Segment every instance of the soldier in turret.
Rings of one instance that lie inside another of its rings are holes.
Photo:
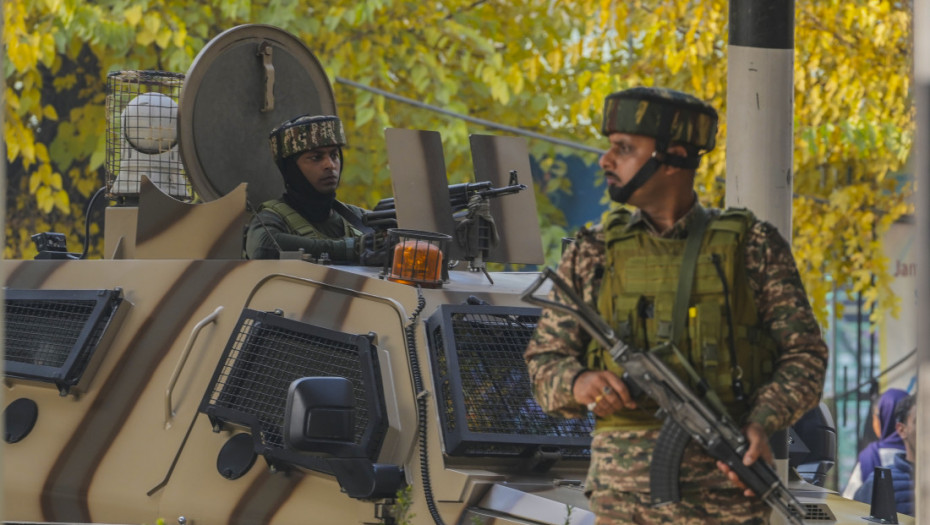
[[[331,261],[337,263],[359,263],[364,253],[365,235],[372,232],[362,222],[363,209],[336,200],[336,191],[340,182],[343,157],[342,147],[346,145],[345,134],[341,120],[335,116],[313,116],[303,115],[287,121],[273,130],[270,135],[271,150],[285,182],[285,192],[280,198],[262,203],[248,227],[245,244],[246,254],[249,259],[278,259],[281,251],[302,251],[316,258],[326,253]]]
[[[621,207],[611,212],[605,223],[580,231],[564,255],[557,271],[582,299],[601,314],[620,339],[637,348],[649,349],[670,341],[681,351],[662,359],[696,390],[717,396],[749,440],[743,463],[773,460],[768,437],[796,421],[820,400],[828,355],[788,244],[771,224],[757,219],[748,210],[704,208],[698,201],[693,182],[702,154],[714,148],[718,117],[713,107],[690,95],[668,89],[639,87],[607,96],[602,131],[611,145],[600,159],[612,201],[637,207],[635,213]],[[571,316],[546,308],[525,354],[537,401],[550,414],[573,418],[592,412],[597,416],[586,489],[598,523],[766,523],[770,510],[764,501],[740,484],[736,475],[692,442],[685,448],[680,478],[681,501],[654,507],[650,495],[650,465],[661,424],[651,399],[634,399],[621,377],[623,371]],[[550,298],[564,303],[556,292]]]

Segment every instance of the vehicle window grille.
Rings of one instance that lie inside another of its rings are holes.
[[[804,503],[805,511],[804,521],[834,521],[837,519],[826,504],[814,504],[809,503],[805,504]]]
[[[445,433],[455,432],[456,428],[455,408],[452,392],[452,381],[449,376],[449,368],[446,360],[444,343],[441,324],[437,323],[429,332],[430,337],[429,342],[432,351],[431,356],[433,363],[435,387],[438,391],[437,404],[442,415],[441,421]]]
[[[542,446],[558,448],[562,458],[588,459],[593,419],[564,419],[546,415],[535,401],[523,356],[539,317],[539,309],[533,308],[462,305],[442,305],[427,321],[434,380],[447,455],[454,456],[522,457],[531,455]]]
[[[20,290],[10,289],[5,291],[5,336],[4,359],[6,376],[54,384],[64,396],[81,381],[88,382],[93,368],[95,353],[115,318],[123,299],[121,290]]]
[[[284,442],[283,431],[287,393],[292,381],[305,377],[343,377],[351,381],[355,398],[355,443],[361,446],[372,460],[376,460],[387,426],[376,350],[368,337],[343,333],[284,318],[273,314],[245,309],[242,314],[201,404],[201,411],[209,415],[213,423],[226,422],[250,427],[257,451],[273,458],[313,468],[317,463],[289,450]]]

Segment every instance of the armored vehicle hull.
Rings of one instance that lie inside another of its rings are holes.
[[[373,463],[399,467],[403,482],[391,488],[392,493],[411,485],[409,514],[419,523],[431,520],[422,487],[430,485],[435,513],[446,523],[460,522],[467,513],[505,518],[508,504],[519,507],[538,498],[521,513],[536,510],[556,523],[581,523],[587,512],[580,487],[586,468],[585,425],[558,425],[531,407],[524,369],[504,370],[518,362],[535,314],[518,301],[534,274],[495,274],[492,288],[481,274],[456,272],[442,289],[420,289],[379,278],[377,269],[324,266],[301,261],[179,260],[103,260],[95,261],[5,261],[6,284],[10,293],[8,312],[8,339],[18,341],[6,359],[26,372],[8,378],[7,403],[30,399],[37,408],[31,428],[4,450],[4,521],[154,523],[158,518],[203,523],[307,523],[372,523],[390,511],[382,505],[393,497],[350,497],[321,459],[289,450],[279,437],[286,392],[280,387],[308,373],[354,377],[368,425],[358,433]],[[434,316],[450,309],[445,319],[472,319],[486,331],[452,354],[436,347],[444,324]],[[64,312],[88,301],[67,298],[67,292],[90,290],[91,299],[115,291],[122,298],[106,320]],[[64,384],[60,370],[46,365],[55,356],[66,362],[74,351],[87,360],[82,377]],[[61,338],[91,330],[104,332],[81,345]],[[16,428],[28,426],[30,416],[13,416],[7,411]],[[436,366],[447,356],[460,359],[457,368]],[[419,424],[424,425],[426,454],[419,452]],[[455,455],[446,455],[444,440],[455,440]],[[426,404],[426,419],[418,418],[418,396]],[[253,325],[280,331],[259,337]],[[496,502],[481,511],[486,496]],[[423,387],[415,392],[416,372]],[[546,494],[520,502],[540,490]],[[472,429],[455,428],[460,420]],[[80,330],[65,325],[81,322]]]

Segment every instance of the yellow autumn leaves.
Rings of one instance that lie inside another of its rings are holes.
[[[107,72],[117,69],[159,69],[183,73],[207,41],[237,24],[256,23],[275,25],[297,36],[319,59],[334,86],[338,110],[349,132],[342,197],[351,202],[369,206],[391,193],[384,139],[386,126],[441,131],[446,164],[452,183],[471,178],[470,133],[497,133],[448,116],[420,109],[336,82],[338,76],[460,113],[597,147],[604,145],[598,131],[605,94],[633,85],[661,85],[690,92],[719,108],[722,118],[717,148],[703,161],[698,183],[704,202],[722,204],[725,185],[728,0],[577,0],[447,1],[429,4],[414,0],[328,0],[215,0],[207,3],[171,0],[81,2],[77,0],[7,0],[3,5],[7,57],[4,137],[11,166],[10,191],[19,215],[7,217],[7,255],[28,256],[28,234],[50,227],[77,241],[83,237],[83,203],[103,182],[104,93]],[[887,306],[895,300],[886,292],[890,279],[879,246],[890,223],[908,211],[909,184],[899,176],[910,154],[914,128],[911,89],[911,30],[909,2],[820,0],[795,4],[795,160],[794,249],[816,309],[824,313],[826,292],[836,283],[864,293]],[[544,236],[551,258],[558,257],[565,219],[547,198],[546,190],[571,191],[571,176],[553,156],[579,153],[531,139],[529,148],[547,172],[544,187],[537,197]],[[592,165],[596,155],[581,153]],[[589,184],[576,176],[573,184]]]
[[[158,12],[152,12],[144,13],[142,5],[137,4],[127,9],[124,13],[125,20],[135,31],[135,42],[142,46],[148,46],[154,44],[161,48],[165,48],[172,44],[177,47],[183,47],[187,37],[186,31],[182,25],[172,27],[162,22],[163,15]]]

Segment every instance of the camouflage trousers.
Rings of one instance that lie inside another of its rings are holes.
[[[748,498],[717,469],[715,461],[693,442],[686,447],[680,473],[681,501],[656,507],[651,504],[649,489],[650,484],[649,467],[659,430],[621,431],[597,433],[592,441],[591,465],[586,484],[591,511],[595,513],[598,525],[625,523],[648,524],[767,524],[771,509],[758,497]],[[675,480],[664,480],[671,484]]]

